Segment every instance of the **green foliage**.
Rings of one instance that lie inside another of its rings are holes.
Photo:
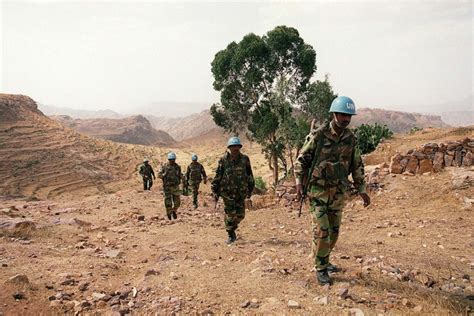
[[[244,131],[248,132],[249,137],[262,145],[263,150],[267,157],[273,161],[275,183],[278,178],[278,158],[284,164],[285,144],[293,140],[293,135],[285,135],[294,125],[292,113],[292,105],[302,104],[305,99],[305,94],[311,77],[316,69],[316,53],[312,47],[304,42],[296,29],[284,26],[279,26],[261,37],[252,33],[245,36],[239,43],[231,42],[226,49],[218,52],[211,64],[214,78],[213,86],[221,95],[221,103],[212,105],[210,112],[217,125],[234,134]]]
[[[327,120],[331,119],[331,114],[329,111],[332,101],[338,96],[333,91],[332,87],[328,79],[328,75],[326,75],[324,81],[317,81],[309,85],[308,88],[305,101],[301,107],[302,111],[310,117],[318,120],[320,124]]]
[[[362,154],[366,154],[374,151],[382,139],[387,139],[393,137],[393,132],[385,125],[381,125],[377,123],[373,125],[367,124],[363,124],[355,129],[354,131],[357,138],[357,144]]]
[[[409,132],[409,134],[413,134],[417,132],[418,131],[420,131],[424,129],[416,126],[415,126],[411,128]]]
[[[259,190],[263,192],[267,192],[265,191],[267,190],[265,181],[260,176],[256,176],[258,177],[255,177],[255,187]]]

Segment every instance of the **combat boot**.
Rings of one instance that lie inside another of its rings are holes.
[[[342,270],[343,269],[339,267],[330,263],[329,263],[327,267],[328,272],[333,273],[341,272]]]
[[[225,242],[228,244],[232,244],[236,239],[236,235],[234,230],[232,230],[228,231],[230,230],[227,231],[228,235],[228,240]]]
[[[177,215],[176,211],[173,211],[172,215],[174,219],[177,219]]]
[[[332,284],[332,281],[328,273],[328,271],[329,270],[325,269],[316,272],[317,279],[320,285]]]
[[[167,216],[170,221],[172,219],[171,214],[167,213]]]

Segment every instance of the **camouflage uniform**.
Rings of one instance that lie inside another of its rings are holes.
[[[164,198],[164,202],[166,210],[168,217],[179,208],[180,204],[180,199],[181,191],[179,187],[183,176],[182,175],[181,168],[177,163],[172,164],[168,162],[167,164],[163,165],[158,175],[163,181]]]
[[[206,181],[207,178],[204,167],[199,162],[195,161],[194,161],[187,167],[186,176],[186,180],[189,186],[191,186],[193,197],[193,203],[196,207],[198,203],[198,192],[200,184],[203,178]]]
[[[308,193],[310,200],[310,209],[313,219],[313,250],[315,265],[318,271],[326,269],[329,264],[329,256],[337,241],[342,217],[342,210],[345,204],[346,193],[348,186],[348,177],[351,173],[355,186],[359,193],[365,193],[364,168],[360,152],[356,145],[356,138],[352,131],[346,128],[340,137],[332,127],[332,123],[328,122],[308,135],[295,165],[295,174],[297,183],[301,183],[304,173],[309,171],[314,159],[317,159],[313,172],[310,177]],[[320,156],[315,158],[316,149],[321,144]]]
[[[155,174],[153,169],[150,164],[146,163],[145,165],[145,163],[140,166],[139,173],[142,176],[143,180],[144,190],[150,190],[153,185],[153,178],[155,178]]]
[[[213,193],[221,197],[224,201],[225,221],[226,231],[235,231],[238,227],[239,223],[245,218],[245,207],[244,203],[246,198],[251,196],[254,186],[254,179],[249,157],[240,153],[234,161],[228,151],[219,161],[215,177],[212,182],[211,187]]]

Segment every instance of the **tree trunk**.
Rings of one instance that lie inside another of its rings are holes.
[[[273,164],[272,159],[271,155],[268,159],[268,165],[270,170],[273,171],[273,167],[272,162]]]
[[[274,185],[276,186],[278,182],[278,172],[279,174],[278,165],[278,156],[275,154],[272,155],[273,161],[273,169]]]
[[[293,151],[291,148],[289,151],[290,163],[291,169],[294,173],[294,166],[293,155]]]

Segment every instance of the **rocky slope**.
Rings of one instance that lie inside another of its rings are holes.
[[[95,118],[93,119],[74,119],[69,116],[53,116],[53,118],[58,120],[64,125],[75,130],[80,133],[94,137],[122,143],[163,146],[176,142],[167,132],[153,128],[149,121],[142,115],[135,116],[118,119]]]
[[[0,195],[21,195],[36,198],[43,198],[59,196],[72,196],[80,192],[86,195],[110,191],[112,183],[129,180],[135,172],[136,167],[145,156],[152,157],[154,152],[152,148],[134,147],[91,138],[80,134],[43,115],[37,108],[36,103],[28,97],[19,95],[0,94],[0,179]]]
[[[138,179],[128,181],[105,194],[103,188],[106,177],[126,177],[137,156],[147,154],[161,159],[168,149],[135,145],[125,145],[89,138],[62,126],[38,112],[33,101],[25,97],[1,95],[0,114],[9,116],[8,121],[0,120],[0,175],[1,179],[0,218],[0,314],[174,314],[315,314],[319,315],[438,314],[470,314],[473,309],[472,247],[473,243],[473,167],[447,167],[437,173],[409,174],[379,174],[379,185],[370,191],[372,204],[365,209],[357,197],[349,200],[343,216],[339,240],[331,259],[344,270],[334,275],[335,285],[322,287],[316,283],[311,250],[312,216],[305,204],[302,217],[298,217],[298,203],[283,203],[274,199],[275,191],[265,196],[253,196],[251,205],[237,232],[239,238],[234,245],[226,246],[222,201],[215,208],[208,184],[201,184],[200,208],[193,210],[190,196],[185,196],[176,221],[166,220],[160,181],[148,192],[142,192]],[[440,143],[472,136],[472,129],[426,129],[412,135],[398,135],[365,158],[367,171],[375,169],[371,162],[388,164],[391,155],[429,143]],[[214,131],[200,138],[177,144],[178,162],[183,166],[190,161],[190,151],[197,152],[212,178],[214,172],[210,168],[225,150],[225,137]],[[245,142],[243,148],[251,157],[255,176],[262,176],[269,170],[257,145]],[[95,184],[98,195],[80,198],[75,184],[79,179],[87,181],[79,184],[85,191]],[[45,198],[40,201],[5,195],[16,190]],[[33,159],[39,160],[30,166],[25,166]]]
[[[394,133],[406,133],[414,126],[423,128],[430,127],[449,127],[449,125],[442,121],[440,116],[376,109],[363,108],[358,111],[358,115],[354,117],[350,127],[356,127],[362,124],[373,124],[376,122],[383,125],[387,125]],[[221,132],[220,128],[216,126],[208,110],[199,113],[179,118],[174,118],[147,116],[154,127],[162,129],[169,133],[174,138],[179,141],[202,136],[216,129]]]
[[[208,110],[187,116],[174,118],[164,117],[158,117],[150,115],[146,116],[155,128],[159,128],[167,132],[175,139],[179,141],[203,135],[215,129],[220,130],[214,122]]]
[[[380,109],[364,108],[360,108],[356,116],[354,116],[351,125],[355,127],[364,124],[373,124],[377,122],[382,125],[386,125],[395,133],[406,133],[413,127],[425,128],[430,127],[449,127],[449,125],[442,121],[441,116],[396,111],[392,111]]]

